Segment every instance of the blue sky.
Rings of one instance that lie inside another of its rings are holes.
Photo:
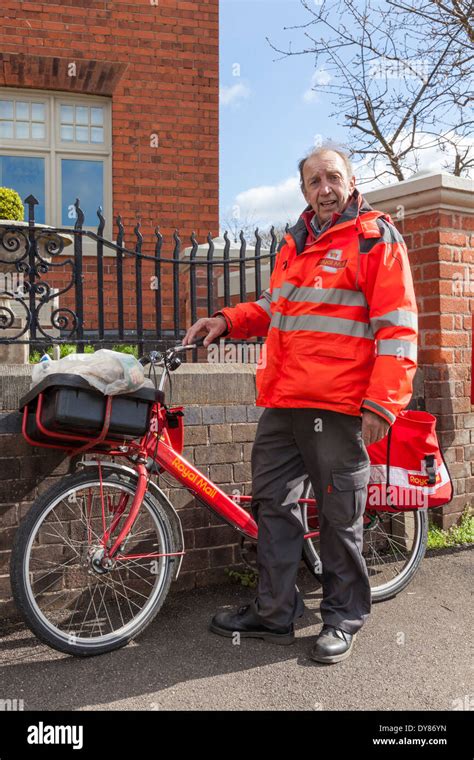
[[[344,144],[349,138],[347,130],[328,117],[333,108],[323,95],[311,92],[312,77],[325,75],[324,71],[315,68],[315,60],[311,54],[293,56],[284,58],[271,48],[265,37],[285,51],[292,41],[294,51],[312,43],[304,37],[304,30],[284,28],[308,23],[310,16],[299,0],[220,0],[220,221],[231,219],[237,207],[241,221],[265,228],[271,223],[294,221],[305,206],[305,201],[298,188],[297,161],[315,145],[315,141],[329,138]],[[429,150],[424,153],[421,169],[440,170],[440,154]],[[373,188],[381,183],[362,184],[358,181],[362,191]],[[355,173],[359,181],[364,175],[363,168],[355,166]]]
[[[308,102],[303,95],[311,87],[311,78],[314,72],[314,60],[312,56],[295,56],[278,61],[279,56],[266,41],[267,35],[276,46],[286,49],[289,40],[302,41],[301,30],[284,31],[284,27],[304,23],[309,16],[298,0],[220,0],[220,74],[221,96],[220,121],[220,153],[221,217],[233,207],[237,195],[252,188],[283,185],[293,174],[296,178],[298,161],[313,144],[316,134],[324,134],[327,129],[329,106],[318,99]],[[295,214],[294,191],[285,193],[284,185],[279,192],[283,199],[280,214]],[[339,128],[339,140],[343,137],[344,131]],[[301,209],[305,201],[301,195]],[[332,136],[337,136],[332,128]]]

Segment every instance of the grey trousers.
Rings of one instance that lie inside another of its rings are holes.
[[[257,595],[251,606],[262,623],[271,628],[287,627],[303,614],[305,606],[295,580],[302,555],[304,531],[300,507],[296,502],[302,495],[308,476],[312,484],[319,508],[320,538],[320,555],[322,563],[323,597],[320,608],[323,623],[335,626],[353,634],[362,627],[371,610],[371,593],[366,564],[362,554],[363,522],[370,468],[369,458],[361,436],[361,418],[317,408],[265,408],[259,420],[252,455],[252,512],[258,524],[257,561],[259,576]]]

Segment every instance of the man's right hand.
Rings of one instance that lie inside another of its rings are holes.
[[[227,331],[227,325],[224,317],[220,316],[203,318],[197,320],[187,331],[182,341],[182,345],[187,345],[192,344],[197,337],[199,337],[199,333],[207,333],[207,334],[202,344],[206,347],[223,333]]]

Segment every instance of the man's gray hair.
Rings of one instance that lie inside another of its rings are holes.
[[[300,177],[300,186],[302,191],[304,191],[303,169],[305,164],[308,159],[329,151],[334,152],[340,156],[345,165],[349,180],[353,175],[353,166],[348,154],[339,146],[328,141],[324,143],[320,146],[311,150],[306,156],[299,161],[298,166]]]

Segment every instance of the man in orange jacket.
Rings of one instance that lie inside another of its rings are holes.
[[[217,613],[211,623],[211,631],[230,637],[234,632],[284,644],[294,641],[294,619],[304,614],[304,603],[295,582],[302,551],[304,528],[298,503],[309,475],[318,502],[323,585],[321,612],[324,625],[309,655],[314,661],[331,664],[345,659],[352,650],[354,637],[371,612],[371,592],[363,551],[363,521],[370,467],[366,446],[384,437],[397,415],[409,403],[416,366],[417,334],[417,311],[406,245],[388,215],[372,209],[356,189],[350,160],[342,151],[320,147],[300,162],[301,189],[308,205],[281,243],[268,289],[254,303],[243,303],[198,321],[188,329],[182,344],[191,344],[198,334],[206,332],[205,347],[221,335],[237,339],[268,335],[257,371],[257,406],[263,406],[252,451],[252,510],[258,522],[257,566],[260,574],[256,600],[232,613]]]

